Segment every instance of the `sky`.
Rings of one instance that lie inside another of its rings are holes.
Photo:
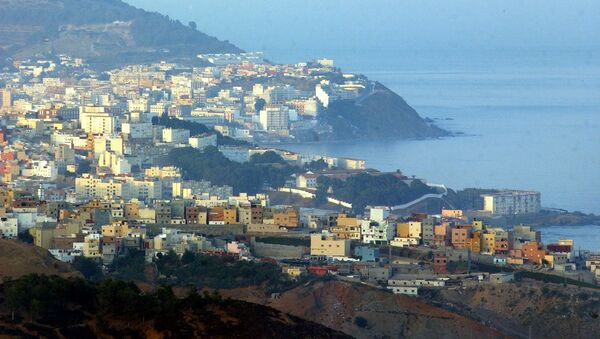
[[[238,0],[124,0],[134,6],[162,13],[186,23],[196,21],[199,30],[223,40],[227,40],[248,51],[259,50],[276,54],[284,50],[300,50],[310,54],[335,50],[379,49],[392,50],[396,49],[422,51],[500,50],[576,50],[581,51],[600,50],[600,0],[572,0],[566,1],[544,0],[454,0],[450,1],[418,0]]]

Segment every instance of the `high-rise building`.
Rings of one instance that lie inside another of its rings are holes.
[[[484,202],[484,210],[492,213],[493,214],[504,215],[527,214],[534,214],[539,212],[541,208],[540,196],[540,192],[528,191],[505,190],[491,194],[484,194],[482,195]]]
[[[287,131],[289,127],[289,111],[286,107],[280,106],[270,106],[260,111],[259,121],[263,129],[269,131],[278,132]]]
[[[81,127],[86,133],[97,134],[111,134],[115,131],[116,125],[116,118],[106,107],[86,106],[82,106],[79,118]]]
[[[10,90],[6,88],[1,91],[2,93],[0,94],[2,94],[0,98],[1,102],[0,110],[4,112],[8,111],[12,106],[12,94]]]

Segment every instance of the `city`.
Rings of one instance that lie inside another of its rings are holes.
[[[568,54],[565,41],[546,37],[559,51],[533,51],[534,42],[552,29],[523,20],[524,33],[503,42],[514,51],[505,54],[502,38],[516,33],[515,8],[500,2],[483,5],[435,3],[436,15],[427,4],[309,3],[301,5],[238,2],[229,9],[210,2],[201,5],[185,0],[158,1],[38,0],[0,2],[0,337],[205,338],[400,338],[594,338],[600,330],[600,218],[597,203],[597,98],[598,79],[592,71],[592,52]],[[581,4],[563,11],[577,11],[583,25],[589,21]],[[537,14],[540,6],[528,5],[533,16],[558,18],[556,13]],[[486,15],[503,24],[498,29],[484,24]],[[576,30],[572,24],[556,25],[560,31]]]
[[[15,63],[15,72],[2,75],[11,81],[2,91],[3,128],[2,134],[2,214],[0,232],[5,239],[29,232],[37,246],[48,249],[58,260],[72,263],[78,256],[93,259],[108,267],[117,256],[127,255],[129,250],[144,251],[147,263],[173,250],[181,257],[186,251],[234,256],[242,260],[275,259],[291,276],[313,272],[343,273],[388,285],[396,292],[417,295],[418,287],[435,280],[434,286],[444,286],[446,279],[484,279],[473,263],[536,271],[593,284],[600,280],[600,255],[578,251],[572,240],[564,239],[552,244],[542,244],[540,233],[525,224],[506,229],[486,224],[478,217],[494,215],[523,215],[540,213],[541,205],[539,192],[498,190],[476,197],[480,210],[441,209],[434,214],[408,213],[407,207],[428,197],[426,193],[409,203],[394,207],[367,206],[364,210],[353,209],[352,203],[326,196],[331,209],[306,208],[293,205],[271,205],[269,191],[317,200],[319,177],[343,180],[361,173],[384,174],[367,168],[363,160],[303,154],[251,144],[272,136],[289,136],[307,126],[315,127],[317,111],[338,100],[359,100],[371,83],[364,77],[339,72],[328,59],[293,65],[270,65],[260,62],[260,54],[250,53],[235,58],[230,55],[201,56],[214,65],[189,69],[173,64],[136,65],[108,72],[108,79],[100,80],[100,75],[87,68],[84,60],[60,56],[59,61],[43,60]],[[219,152],[230,161],[248,164],[257,155],[295,166],[276,188],[264,183],[253,192],[242,192],[236,187],[189,179],[177,166],[163,166],[170,151],[175,149]],[[400,280],[404,267],[394,262],[398,248],[410,248],[425,255],[427,263],[408,268],[412,280]],[[302,91],[293,86],[278,82],[280,75],[303,82],[319,80],[321,74],[340,75],[342,84],[320,81],[313,90]],[[485,274],[486,280],[511,281],[514,273]],[[265,238],[280,246],[275,250],[259,240]],[[398,181],[410,182],[415,180],[394,172]],[[438,185],[431,195],[443,195],[444,186]],[[401,290],[393,286],[399,281],[412,288]],[[302,245],[284,245],[288,239],[297,239]],[[305,171],[307,165],[320,165],[316,171]],[[299,260],[300,266],[285,264],[289,259]],[[231,84],[245,81],[248,90]],[[46,77],[45,74],[65,74],[61,77]],[[196,135],[199,126],[206,130]]]

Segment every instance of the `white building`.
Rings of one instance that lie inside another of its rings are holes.
[[[107,133],[110,134],[114,133],[117,124],[115,115],[111,114],[106,107],[82,106],[80,111],[79,120],[81,128],[87,133],[96,134],[103,134]]]
[[[309,171],[309,172],[303,174],[299,174],[296,179],[296,187],[301,188],[309,188],[313,189],[318,188],[318,184],[317,179],[320,176],[317,174],[315,174]]]
[[[38,160],[40,161],[33,161],[32,164],[30,175],[34,177],[38,177],[47,178],[51,180],[55,180],[58,175],[58,169],[54,161]]]
[[[400,286],[388,286],[387,288],[391,290],[394,294],[400,294],[412,296],[418,296],[418,287]]]
[[[190,136],[189,130],[183,129],[179,129],[165,128],[162,132],[162,141],[166,143],[183,144],[188,144]]]
[[[75,183],[75,190],[78,198],[86,200],[96,199],[100,199],[108,197],[115,198],[121,198],[125,200],[137,199],[139,200],[160,199],[162,194],[162,184],[160,181],[142,180],[136,180],[130,177],[116,178],[102,178],[83,173],[81,177],[76,178]]]
[[[204,149],[209,146],[213,146],[216,147],[217,145],[217,134],[213,133],[207,133],[209,134],[205,134],[192,137],[189,138],[189,143],[191,147],[203,150]]]
[[[131,165],[129,161],[123,155],[119,155],[115,153],[111,152],[103,152],[98,159],[97,163],[99,167],[109,168],[111,173],[115,175],[128,174],[131,172]]]
[[[148,139],[152,138],[152,123],[148,122],[128,122],[122,124],[122,133],[130,139]]]
[[[15,216],[9,215],[4,216],[0,217],[0,237],[12,239],[17,237],[19,229],[18,228],[18,220]]]
[[[288,108],[283,106],[274,106],[270,107],[267,107],[260,111],[259,117],[259,121],[261,126],[263,130],[277,132],[287,131],[289,127],[290,117],[290,113]]]
[[[482,195],[484,202],[484,210],[492,213],[498,215],[532,214],[539,213],[541,206],[540,192],[530,191],[506,190],[495,193]]]
[[[232,161],[242,163],[250,161],[250,153],[248,147],[236,146],[220,146],[219,151],[227,158]]]
[[[416,246],[419,244],[419,240],[417,238],[405,237],[395,237],[394,239],[390,241],[390,246],[397,247],[409,247]]]
[[[369,220],[361,220],[361,231],[362,239],[363,243],[378,244],[386,244],[389,240],[393,239],[395,233],[395,229],[394,225],[384,220],[380,222]]]
[[[125,153],[124,143],[121,135],[113,135],[105,134],[100,136],[95,136],[93,141],[94,153],[96,158],[100,157],[103,153],[107,152],[111,152],[118,155],[124,155]]]
[[[370,208],[370,220],[371,220],[379,222],[383,221],[388,217],[390,213],[388,208],[384,207],[374,207]]]

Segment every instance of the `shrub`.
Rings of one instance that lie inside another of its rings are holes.
[[[358,317],[355,317],[354,322],[355,325],[361,328],[366,328],[368,325],[368,320],[365,318],[360,316],[356,316]]]

